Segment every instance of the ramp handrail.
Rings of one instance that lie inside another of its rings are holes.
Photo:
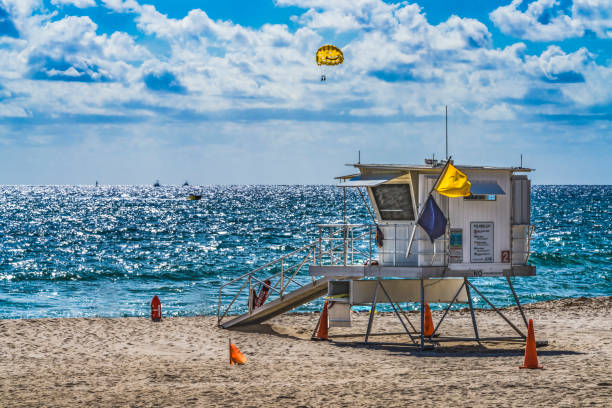
[[[268,301],[277,298],[282,299],[289,289],[295,290],[305,286],[295,279],[300,270],[309,262],[313,265],[357,265],[372,264],[373,259],[377,259],[379,250],[375,242],[377,224],[318,224],[318,240],[295,250],[227,282],[219,287],[217,312],[218,326],[229,315],[242,293],[248,286],[248,306],[233,310],[252,314],[254,310],[254,289],[268,288]],[[223,291],[227,288],[234,285],[238,286],[227,306],[223,307]],[[281,269],[266,276],[264,272],[275,268]],[[311,277],[314,284],[315,278]]]
[[[253,290],[255,286],[268,288],[270,298],[274,294],[281,298],[285,295],[288,287],[295,289],[304,286],[295,280],[297,274],[310,258],[312,263],[316,263],[316,242],[304,246],[280,257],[238,277],[231,280],[220,286],[218,296],[218,306],[217,310],[218,326],[228,314],[236,301],[240,295],[248,285],[249,294],[248,299],[248,312],[253,313]],[[224,288],[242,281],[242,283],[226,308],[221,314],[222,304],[222,297]],[[261,272],[279,265],[280,271],[264,277],[256,277],[255,275]],[[285,266],[288,261],[295,261],[295,257],[299,261],[289,267]],[[266,281],[270,281],[269,285]]]

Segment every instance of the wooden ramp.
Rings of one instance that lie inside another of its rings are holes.
[[[264,321],[291,310],[326,294],[328,287],[327,283],[336,277],[327,277],[311,282],[301,287],[252,311],[236,317],[219,325],[223,328],[227,329],[233,327],[252,324],[256,324]]]

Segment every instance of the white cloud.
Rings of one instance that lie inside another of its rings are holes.
[[[87,16],[80,17],[69,16],[56,21],[48,21],[42,25],[25,33],[28,38],[28,45],[21,53],[22,58],[30,61],[34,58],[43,57],[49,58],[55,61],[64,61],[78,65],[85,66],[96,65],[110,69],[114,62],[126,62],[143,59],[150,55],[144,47],[136,45],[131,37],[124,33],[116,32],[109,36],[105,34],[100,35],[96,33],[98,26]]]
[[[150,5],[131,0],[97,0],[111,12],[131,13],[141,33],[107,32],[94,17],[63,16],[50,2],[0,0],[19,30],[19,38],[0,37],[0,142],[16,148],[19,143],[51,146],[85,139],[85,157],[99,158],[100,148],[108,153],[84,179],[99,178],[98,169],[120,160],[139,177],[126,180],[126,171],[116,171],[115,182],[150,182],[160,162],[180,166],[181,172],[194,171],[212,176],[202,182],[327,182],[338,157],[353,158],[358,148],[367,161],[407,160],[436,151],[443,138],[443,105],[449,104],[451,146],[482,144],[481,148],[462,151],[462,161],[481,160],[483,150],[494,161],[516,155],[537,136],[561,138],[569,146],[576,138],[562,122],[552,123],[541,118],[596,114],[612,103],[612,67],[589,52],[588,43],[571,53],[554,44],[535,54],[522,42],[496,48],[492,32],[481,21],[454,16],[432,25],[418,4],[375,0],[277,0],[278,5],[296,5],[305,9],[294,19],[295,25],[267,24],[256,28],[243,26],[228,20],[215,20],[203,10],[192,10],[181,18],[169,18]],[[603,1],[575,1],[570,11],[559,11],[551,1],[534,2],[522,13],[499,13],[507,30],[523,27],[522,36],[583,35],[588,29],[605,39],[609,15]],[[315,50],[324,43],[338,44],[345,53],[345,64],[328,69],[328,83],[321,83],[314,59]],[[598,120],[582,134],[594,143],[609,139],[610,121]],[[265,177],[286,165],[282,180]],[[542,14],[553,7],[548,24]],[[296,167],[303,178],[294,177]],[[193,153],[193,161],[183,158]],[[150,160],[158,156],[169,160]],[[63,146],[56,151],[70,151]]]
[[[97,6],[95,0],[51,0],[51,4],[56,5],[70,5],[74,6],[78,8],[84,8]]]
[[[153,57],[147,49],[136,43],[127,33],[97,34],[98,26],[88,17],[67,16],[61,19],[53,19],[54,15],[22,16],[20,38],[6,43],[8,46],[0,48],[0,90],[4,87],[11,95],[11,110],[4,109],[3,116],[24,116],[19,112],[33,112],[37,116],[59,117],[63,114],[82,115],[98,114],[103,115],[123,114],[120,107],[108,108],[109,105],[119,105],[122,100],[134,99],[141,87],[127,86],[123,84],[138,83],[140,76],[139,67],[143,60]]]
[[[396,3],[392,4],[377,0],[332,0],[328,1],[312,0],[277,0],[275,3],[281,6],[296,6],[309,9],[296,20],[300,23],[314,29],[329,29],[340,32],[358,29],[370,29],[372,28],[381,29],[387,26],[391,27],[396,24],[396,20],[393,15],[394,12],[406,3]]]
[[[98,34],[97,23],[87,16],[58,18],[42,15],[23,18],[23,37],[0,49],[0,83],[13,94],[20,92],[29,95],[14,102],[15,106],[49,115],[115,115],[144,120],[160,115],[189,120],[255,120],[309,121],[321,116],[344,121],[378,118],[383,121],[419,119],[427,120],[445,104],[452,104],[456,113],[466,118],[477,116],[487,120],[506,120],[524,113],[519,101],[535,88],[557,87],[571,105],[547,107],[555,112],[609,102],[612,97],[602,81],[610,78],[609,68],[597,65],[586,47],[568,54],[556,46],[549,47],[539,55],[529,55],[526,44],[516,43],[500,49],[493,46],[492,33],[478,20],[453,16],[438,24],[430,24],[418,4],[399,3],[389,4],[380,0],[336,1],[279,0],[277,4],[307,7],[294,31],[281,24],[266,24],[258,28],[245,27],[230,21],[214,20],[203,10],[192,10],[182,18],[169,18],[151,5],[141,5],[134,1],[105,0],[105,6],[115,11],[134,13],[137,26],[149,41],[153,37],[164,52],[150,51],[127,33]],[[345,64],[329,69],[327,83],[321,84],[313,53],[321,44],[335,41],[345,52]],[[330,37],[331,22],[336,14],[344,18]],[[530,107],[529,114],[537,114],[539,107]]]
[[[442,50],[452,50],[482,47],[489,47],[491,43],[491,36],[485,25],[478,21],[473,19],[460,18],[453,15],[445,22],[443,22],[431,30],[431,38],[434,48]]]
[[[527,70],[536,74],[542,74],[548,79],[553,80],[558,79],[559,74],[570,72],[579,73],[583,71],[585,67],[592,58],[586,48],[582,48],[572,53],[567,54],[559,46],[551,45],[538,57],[534,56],[527,58],[525,66]]]
[[[0,0],[0,4],[11,14],[12,14],[16,17],[22,17],[31,15],[33,10],[40,8],[42,4],[42,0]]]
[[[572,8],[573,17],[581,19],[586,29],[595,32],[598,37],[605,38],[612,38],[612,0],[574,0]]]
[[[560,0],[537,0],[529,3],[525,12],[518,8],[523,4],[524,0],[513,0],[509,5],[500,7],[493,11],[490,15],[491,20],[503,33],[517,37],[534,41],[554,41],[585,36],[586,31],[591,31],[601,38],[612,38],[612,0],[574,0],[570,9],[562,9]]]
[[[501,104],[496,104],[483,109],[476,109],[474,112],[474,116],[484,120],[495,121],[502,120],[500,121],[513,120],[517,118],[516,114],[513,108],[506,103],[499,103]]]
[[[139,3],[135,0],[102,0],[102,2],[106,7],[111,9],[117,12],[134,12],[140,9]]]
[[[21,107],[10,104],[6,104],[0,103],[0,117],[20,118],[24,118],[28,117],[27,112]]]

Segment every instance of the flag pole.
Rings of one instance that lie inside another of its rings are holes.
[[[425,206],[424,204],[420,209],[417,217],[415,220],[415,225],[412,232],[409,242],[405,257],[408,258],[410,253],[417,227],[418,222],[424,210]],[[452,156],[447,159],[445,166],[442,171],[439,175],[436,181],[429,192],[425,204],[437,186],[441,178],[444,174],[447,168],[450,163]]]
[[[444,174],[447,168],[451,161],[452,157],[453,156],[449,157],[442,171],[438,176],[427,197],[428,199],[433,192],[436,188],[440,180]],[[423,210],[422,208],[421,211],[419,213],[419,218]]]

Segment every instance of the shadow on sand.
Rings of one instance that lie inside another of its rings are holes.
[[[392,353],[400,353],[412,355],[418,357],[465,357],[469,356],[480,357],[497,357],[520,356],[524,356],[524,346],[516,342],[490,341],[484,341],[480,343],[474,342],[465,342],[449,344],[439,344],[421,351],[420,347],[407,342],[404,344],[399,343],[377,342],[370,342],[364,345],[363,341],[345,342],[339,342],[333,341],[330,343],[337,347],[374,350],[380,350]],[[543,350],[538,346],[538,355],[543,356],[574,355],[585,354],[583,353],[571,350]]]
[[[363,336],[355,335],[334,335],[332,339],[324,342],[336,347],[345,348],[376,350],[384,351],[390,353],[399,353],[421,357],[503,357],[514,356],[519,357],[524,355],[524,341],[492,341],[488,340],[479,342],[473,341],[433,342],[434,346],[427,342],[425,350],[421,350],[420,347],[411,343],[405,332],[396,333],[372,333],[369,338],[378,338],[382,341],[370,341],[367,345],[363,341]],[[305,329],[295,329],[285,326],[264,323],[238,327],[231,329],[240,332],[270,335],[282,338],[295,340],[310,341],[311,332]],[[579,355],[584,353],[571,350],[548,350],[541,348],[545,346],[538,346],[538,356]],[[405,340],[397,340],[393,342],[386,342],[383,338],[390,336],[405,336]],[[355,339],[351,342],[350,338]]]
[[[301,329],[296,329],[285,326],[265,323],[257,324],[235,327],[230,330],[234,331],[248,333],[272,335],[277,337],[298,340],[310,340],[311,334],[309,331]]]

